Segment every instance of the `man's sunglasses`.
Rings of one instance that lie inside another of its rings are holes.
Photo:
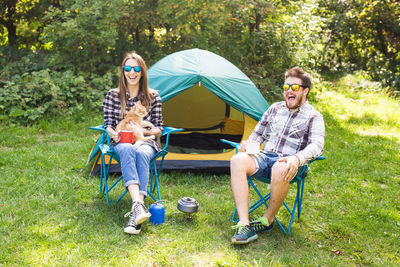
[[[290,89],[290,87],[293,91],[297,91],[301,88],[299,87],[303,87],[303,85],[295,84],[284,84],[283,87],[284,91],[286,91]]]
[[[124,65],[124,71],[126,72],[130,72],[133,68],[134,72],[141,72],[141,67],[139,66],[130,66],[126,65],[125,67]]]

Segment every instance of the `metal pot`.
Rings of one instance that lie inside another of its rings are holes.
[[[183,197],[178,201],[177,206],[178,210],[185,213],[196,213],[198,210],[199,205],[197,201],[194,199],[190,197]]]

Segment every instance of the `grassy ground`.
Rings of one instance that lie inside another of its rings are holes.
[[[390,265],[395,266],[400,264],[400,165],[400,132],[400,102],[373,91],[375,85],[349,77],[344,77],[334,83],[328,83],[324,91],[316,97],[312,104],[324,114],[326,127],[325,161],[312,163],[312,172],[306,181],[302,218],[294,222],[291,235],[285,235],[277,226],[269,234],[261,234],[258,240],[251,244],[240,247],[230,245],[229,240],[233,232],[230,228],[229,218],[234,207],[230,189],[229,175],[205,175],[172,173],[163,175],[161,180],[166,209],[166,222],[162,225],[145,224],[139,236],[128,236],[122,232],[127,220],[122,216],[131,208],[127,197],[116,206],[105,206],[105,197],[98,192],[99,181],[97,177],[88,177],[88,170],[81,172],[89,150],[97,136],[87,128],[101,122],[101,117],[80,120],[76,125],[72,119],[60,119],[32,127],[0,126],[0,265],[86,265],[203,266],[329,265]],[[176,205],[178,199],[183,196],[193,196],[200,204],[200,211],[192,218],[188,218],[177,212]],[[293,197],[293,189],[288,198]]]

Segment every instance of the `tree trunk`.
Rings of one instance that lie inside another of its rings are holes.
[[[377,32],[378,50],[380,50],[386,57],[390,56],[388,54],[388,50],[386,44],[385,37],[383,31],[383,26],[381,22],[379,21],[375,21],[375,27]]]
[[[8,21],[4,26],[7,28],[8,34],[8,42],[10,46],[17,46],[17,42],[16,27],[13,23],[12,21]]]
[[[13,18],[16,12],[16,10],[17,0],[10,0],[6,1],[6,10],[7,10],[6,14],[6,18],[2,18],[2,23],[6,28],[8,32],[8,42],[10,46],[16,46],[17,44],[16,26],[15,26]]]

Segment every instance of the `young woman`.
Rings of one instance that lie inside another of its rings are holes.
[[[156,128],[144,131],[144,136],[153,135],[160,138],[163,128],[162,107],[160,95],[154,90],[148,88],[147,71],[146,63],[141,56],[133,52],[128,52],[122,62],[118,88],[113,89],[108,92],[103,102],[104,116],[104,126],[111,138],[111,144],[120,158],[121,169],[125,185],[133,201],[131,211],[124,215],[130,217],[127,225],[124,229],[124,232],[130,234],[137,234],[140,232],[142,223],[150,218],[150,214],[144,205],[144,199],[147,194],[147,189],[149,178],[149,165],[150,161],[155,155],[159,148],[155,140],[145,142],[137,148],[128,143],[119,143],[120,139],[119,134],[115,131],[115,127],[126,115],[129,110],[140,100],[142,105],[146,106],[148,113],[143,119],[151,122]]]

